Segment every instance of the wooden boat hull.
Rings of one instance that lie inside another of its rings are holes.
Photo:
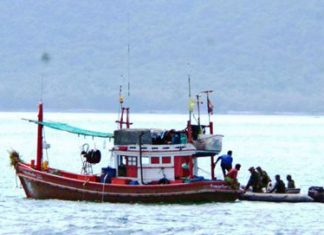
[[[290,202],[294,203],[301,202],[313,202],[313,199],[310,197],[306,195],[297,194],[283,193],[285,194],[273,193],[260,193],[246,192],[240,196],[240,200],[251,201],[255,201],[274,202]]]
[[[54,171],[50,173],[45,171],[38,171],[23,163],[18,163],[15,168],[27,197],[37,199],[56,199],[80,201],[114,202],[129,203],[189,203],[212,202],[227,202],[234,201],[239,198],[241,191],[231,189],[222,182],[216,181],[205,181],[190,183],[171,184],[159,185],[123,185],[105,184],[97,182],[93,182],[86,178],[81,180],[62,176],[63,175],[56,175]],[[69,173],[65,172],[66,176]]]

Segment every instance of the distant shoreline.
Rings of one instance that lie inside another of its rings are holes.
[[[217,112],[213,114],[216,115],[244,115],[248,116],[249,115],[282,116],[324,116],[324,113],[318,112],[319,113],[301,112],[266,112],[244,111],[228,111],[226,112]],[[69,109],[65,110],[55,109],[46,109],[47,114],[48,113],[101,113],[114,114],[118,113],[117,111],[113,111],[109,110],[105,111],[101,110],[85,109]],[[130,112],[133,114],[151,114],[170,115],[174,114],[175,115],[187,115],[187,113],[185,112],[180,112],[164,111],[160,110],[156,111],[149,111],[145,110],[140,112],[136,111]],[[17,113],[22,112],[31,113],[35,113],[37,112],[36,108],[35,110],[25,109],[18,109],[16,110],[0,110],[0,113]],[[207,115],[206,113],[202,113],[202,115]]]

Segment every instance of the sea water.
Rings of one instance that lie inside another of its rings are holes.
[[[27,199],[9,163],[8,150],[17,150],[25,161],[29,162],[36,154],[37,126],[20,118],[35,119],[36,113],[0,113],[0,234],[324,234],[324,204],[316,203],[278,203],[238,201],[231,203],[211,203],[186,205],[150,204],[132,204],[80,202],[53,200],[39,200]],[[216,115],[213,119],[215,133],[224,135],[222,152],[233,151],[234,163],[240,163],[242,167],[238,177],[242,185],[247,182],[249,176],[248,167],[253,166],[260,166],[267,171],[272,179],[279,173],[284,180],[289,173],[305,194],[311,185],[324,186],[324,116],[299,116],[289,115],[285,116],[239,115]],[[112,146],[112,142],[98,138],[84,137],[45,128],[45,140],[51,146],[44,154],[51,167],[77,172],[81,171],[82,162],[80,156],[80,148],[86,142],[92,147],[102,151],[102,162],[93,168],[99,174],[101,167],[108,166],[111,162],[109,150]],[[75,113],[45,113],[45,120],[58,121],[93,130],[111,132],[115,129],[117,114]],[[185,128],[187,115],[134,114],[130,117],[134,127],[143,127],[181,130]],[[201,160],[198,173],[206,178],[210,173],[209,161]],[[223,178],[218,164],[215,171],[218,178]],[[203,116],[202,121],[207,122],[208,118]]]

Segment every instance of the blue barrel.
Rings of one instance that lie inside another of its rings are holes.
[[[116,177],[116,170],[115,168],[107,167],[106,168],[102,168],[100,180],[100,182],[105,183],[110,183],[112,177]]]

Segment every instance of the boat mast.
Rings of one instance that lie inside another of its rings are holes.
[[[191,107],[191,98],[192,100],[191,95],[191,85],[190,74],[188,74],[188,82],[189,96],[189,120],[191,124],[191,120],[192,112],[193,111]]]
[[[127,85],[128,89],[127,93],[128,95],[128,100],[130,97],[130,16],[128,11],[127,18],[127,70],[128,86]],[[129,107],[127,107],[126,109],[125,107],[126,113],[126,128],[128,129],[132,123],[129,122]]]
[[[41,93],[40,102],[38,106],[38,122],[37,141],[37,147],[36,164],[36,168],[37,170],[41,170],[41,167],[43,155],[43,125],[41,124],[43,121],[43,103],[44,81],[44,75],[41,75]],[[45,65],[49,63],[50,59],[50,57],[48,53],[46,52],[44,52],[41,57],[41,60]]]
[[[129,122],[129,112],[130,108],[128,107],[123,107],[124,99],[124,98],[122,95],[122,86],[120,86],[119,98],[120,104],[121,115],[120,116],[120,120],[119,120],[115,122],[119,123],[119,129],[121,129],[123,128],[123,124],[125,124],[127,129],[131,127],[129,126],[133,124]],[[127,81],[127,97],[129,100],[130,94],[130,43],[129,34],[130,36],[129,30],[130,32],[129,26],[130,22],[129,18],[129,14],[128,12],[127,19]],[[124,121],[124,113],[126,113],[126,121]]]
[[[43,155],[43,126],[41,123],[43,120],[43,104],[41,101],[38,106],[38,124],[37,141],[37,149],[36,168],[37,170],[41,170],[42,159]]]
[[[122,95],[122,85],[120,85],[119,90],[119,95],[120,111],[121,111],[120,115],[120,119],[118,122],[118,120],[115,122],[119,123],[119,129],[122,129],[123,119],[124,114],[124,110],[123,106],[124,98]]]
[[[210,134],[213,134],[213,122],[211,120],[211,116],[213,112],[213,105],[210,100],[209,98],[209,94],[213,92],[212,90],[209,90],[201,92],[206,94],[207,102],[207,108],[209,123],[209,128]],[[214,173],[215,166],[214,159],[214,155],[211,155],[210,161],[211,173],[211,179],[214,180],[215,178],[215,171]]]
[[[200,128],[200,96],[198,93],[196,96],[197,100],[197,104],[198,116],[198,125]]]
[[[189,113],[189,119],[187,124],[188,136],[188,141],[191,142],[192,142],[192,137],[191,120],[192,114],[194,106],[194,103],[192,102],[191,91],[191,85],[190,74],[188,74],[188,81],[189,97],[189,101],[188,105]]]
[[[128,11],[127,18],[127,71],[128,87],[127,85],[128,91],[128,97],[130,97],[130,18],[129,13]]]
[[[123,128],[123,124],[126,124],[126,128],[128,129],[132,123],[130,123],[129,118],[129,108],[127,107],[123,107],[124,99],[124,97],[122,95],[122,86],[120,86],[119,94],[120,110],[121,110],[120,119],[115,122],[119,124],[119,129],[121,129]],[[126,121],[124,121],[124,113],[126,113]]]

